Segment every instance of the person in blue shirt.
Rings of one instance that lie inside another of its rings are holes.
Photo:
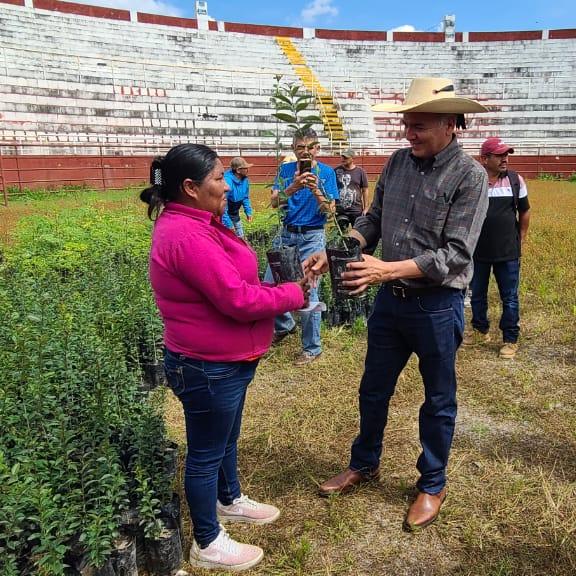
[[[335,173],[332,168],[315,160],[320,148],[316,132],[311,129],[295,133],[293,140],[293,148],[297,161],[284,163],[280,167],[272,190],[271,203],[274,208],[284,210],[282,229],[273,242],[274,249],[280,246],[298,246],[302,261],[325,247],[325,238],[324,227],[329,213],[333,213],[335,209],[335,202],[339,197]],[[321,315],[320,311],[301,313],[302,339],[302,352],[295,361],[295,365],[300,366],[305,365],[317,359],[322,352],[320,333]],[[276,317],[274,342],[278,343],[285,337],[295,331],[296,323],[290,313]],[[300,173],[300,163],[303,159],[311,161],[311,171]],[[310,290],[310,305],[318,301],[318,286]],[[264,281],[273,282],[273,277],[269,266]]]
[[[227,198],[227,206],[225,212],[222,217],[222,223],[230,229],[234,229],[238,237],[243,238],[244,234],[243,228],[240,216],[240,208],[244,209],[248,222],[252,222],[252,216],[253,212],[249,195],[249,179],[247,178],[248,170],[253,165],[248,163],[241,157],[234,157],[231,162],[229,170],[224,173],[224,178],[229,187]]]

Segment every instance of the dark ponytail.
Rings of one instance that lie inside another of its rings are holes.
[[[149,181],[151,186],[143,190],[140,194],[140,199],[148,205],[147,214],[150,219],[155,219],[163,206],[168,199],[164,197],[162,173],[163,157],[157,157],[151,162]]]
[[[215,167],[218,157],[215,151],[206,146],[197,144],[182,144],[172,148],[164,157],[158,157],[153,160],[150,167],[150,182],[151,186],[143,190],[140,195],[140,199],[148,205],[148,218],[155,219],[165,204],[178,199],[182,192],[182,184],[184,180],[188,179],[201,183]]]

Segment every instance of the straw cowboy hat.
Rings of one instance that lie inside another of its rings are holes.
[[[372,111],[397,112],[413,112],[451,114],[461,114],[479,112],[488,112],[487,108],[473,100],[456,96],[453,80],[444,78],[425,77],[413,79],[403,104],[377,104],[372,107]]]

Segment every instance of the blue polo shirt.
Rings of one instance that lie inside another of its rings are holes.
[[[310,188],[302,188],[288,198],[284,224],[295,226],[325,226],[327,215],[320,211],[320,207]],[[318,178],[319,183],[318,187],[327,199],[336,201],[339,197],[335,173],[331,167],[318,161],[312,171]],[[289,187],[292,183],[298,166],[296,162],[282,164],[275,180],[274,189],[282,191]]]

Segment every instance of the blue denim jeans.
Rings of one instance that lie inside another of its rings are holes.
[[[421,476],[416,484],[419,490],[432,494],[438,493],[446,483],[446,471],[454,430],[457,410],[455,361],[457,349],[461,343],[464,327],[463,292],[459,290],[444,289],[439,292],[405,298],[394,296],[389,288],[384,286],[378,292],[368,324],[368,348],[365,363],[365,369],[360,386],[360,431],[351,448],[350,469],[367,472],[375,470],[379,465],[390,400],[395,390],[397,380],[412,353],[417,354],[424,385],[424,401],[419,412],[419,429],[422,451],[416,464]]]
[[[496,280],[502,305],[502,311],[499,326],[503,334],[503,341],[513,343],[517,342],[520,330],[519,325],[519,300],[518,295],[520,268],[520,259],[501,262],[474,262],[474,273],[471,288],[472,325],[474,329],[484,333],[488,332],[490,325],[488,317],[488,287],[492,268]]]
[[[185,468],[185,492],[193,524],[194,537],[200,547],[205,548],[216,538],[220,530],[216,510],[217,499],[226,506],[241,494],[237,471],[237,442],[241,426],[242,414],[247,388],[254,376],[259,361],[241,362],[211,362],[197,360],[166,350],[164,364],[169,385],[183,405],[187,439],[187,452]]]
[[[240,214],[236,214],[229,214],[230,220],[232,221],[236,235],[241,238],[244,238],[244,234],[242,222]]]
[[[273,248],[277,248],[282,245],[287,246],[298,246],[302,262],[311,255],[325,249],[325,237],[324,230],[314,230],[302,233],[291,233],[284,228],[282,234],[273,240]],[[321,325],[321,312],[300,313],[302,332],[301,338],[303,350],[313,356],[319,355],[322,351],[320,331]],[[295,321],[289,312],[276,317],[275,324],[275,332],[279,334],[291,331],[295,325]],[[317,287],[310,290],[310,303],[319,302],[318,291],[320,282]],[[270,268],[268,267],[263,281],[273,283],[274,281]]]

